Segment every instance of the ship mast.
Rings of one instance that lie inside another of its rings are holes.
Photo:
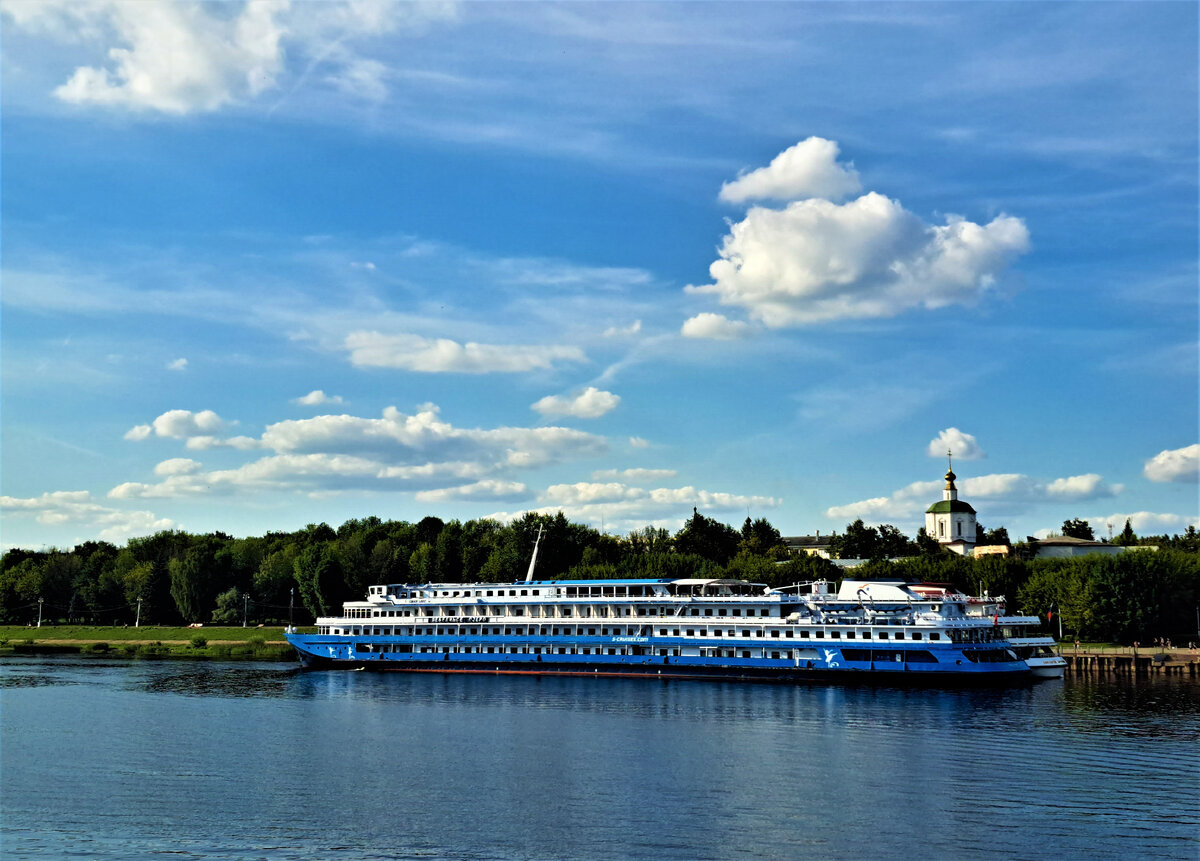
[[[539,523],[539,532],[536,541],[525,581],[526,583],[531,582],[534,574],[541,537],[542,537],[543,525]]]

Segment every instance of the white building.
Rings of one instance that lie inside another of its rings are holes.
[[[945,475],[946,483],[943,492],[943,499],[928,508],[925,517],[925,532],[948,550],[964,555],[970,555],[976,543],[976,513],[972,506],[958,498],[958,493],[954,483],[956,477],[951,467]]]

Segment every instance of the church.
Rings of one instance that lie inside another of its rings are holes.
[[[932,537],[944,548],[962,555],[971,555],[977,541],[976,528],[976,513],[971,505],[959,499],[951,460],[948,465],[942,499],[928,507],[925,516],[925,529],[927,534]]]

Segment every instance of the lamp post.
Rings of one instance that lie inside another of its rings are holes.
[[[248,617],[248,600],[249,596],[247,592],[242,595],[244,602],[243,629],[247,627]]]
[[[143,599],[140,595],[137,599],[137,609],[135,619],[135,628],[140,627],[140,611]]]
[[[38,618],[37,627],[40,628],[42,623],[42,612],[43,598],[39,597],[38,601],[39,613]]]
[[[293,624],[294,593],[294,587],[289,588],[289,629]]]

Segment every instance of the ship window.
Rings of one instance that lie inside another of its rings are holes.
[[[772,631],[770,635],[770,636],[774,638],[778,638],[780,635],[778,631]]]
[[[523,596],[527,596],[528,594],[528,590],[523,589],[521,590],[520,591],[520,595]]]
[[[719,637],[723,635],[723,631],[720,629],[714,629],[712,633],[713,633],[713,636]]]
[[[718,611],[718,615],[721,616],[726,616],[728,612],[726,609],[723,608]]]
[[[817,639],[823,639],[824,637],[824,632],[822,631],[817,631],[816,630],[815,635]]]
[[[929,651],[922,649],[918,650],[914,649],[905,652],[905,661],[909,663],[936,663],[936,659]]]
[[[849,631],[847,632],[846,633],[846,638],[849,639],[855,639],[857,634],[853,631]]]
[[[904,639],[904,635],[902,631],[894,632],[893,638],[899,640]]]
[[[704,611],[704,615],[707,616],[712,616],[714,611],[710,608],[706,608]]]
[[[806,639],[810,638],[810,632],[806,630],[807,631],[801,631],[800,633],[800,637]]]
[[[840,639],[841,637],[841,632],[836,630],[831,632],[831,638],[836,639]]]
[[[929,640],[941,640],[941,635],[936,632],[932,632],[929,636]]]
[[[923,636],[921,632],[912,632],[911,637],[914,640],[921,640]]]
[[[735,608],[732,612],[733,617],[734,616],[739,616],[741,615],[741,611],[739,608]]]
[[[788,638],[792,638],[795,636],[794,635],[793,631],[789,629],[785,631],[785,637]]]
[[[741,653],[741,657],[746,658],[750,658],[751,654],[749,650],[743,650]]]
[[[877,635],[878,639],[884,640],[888,639],[888,632],[884,631],[880,631]]]

